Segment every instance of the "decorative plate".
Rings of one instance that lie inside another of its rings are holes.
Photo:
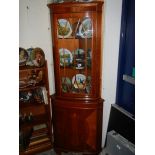
[[[75,88],[80,89],[85,89],[86,77],[85,75],[81,74],[76,74],[72,79],[72,83]]]
[[[68,38],[72,33],[72,29],[70,24],[68,20],[64,19],[59,19],[58,22],[58,37],[61,38]]]
[[[34,66],[33,62],[32,64],[31,56],[34,48],[28,48],[27,51],[28,55],[28,59],[27,60],[26,65],[30,66]]]
[[[79,35],[83,38],[91,38],[92,36],[92,22],[90,18],[87,18],[83,20],[79,28]]]
[[[72,63],[73,59],[73,57],[71,53],[68,49],[62,48],[60,50],[59,48],[60,62],[60,66],[68,66]]]
[[[32,51],[30,56],[33,64],[34,64],[34,66],[40,67],[44,65],[45,61],[45,55],[42,49],[37,47],[38,48],[34,48],[33,51]]]
[[[69,77],[62,77],[62,91],[65,92],[69,92],[71,88],[71,81]]]
[[[19,47],[19,66],[22,66],[26,65],[26,62],[28,58],[28,54],[26,50],[23,48]]]

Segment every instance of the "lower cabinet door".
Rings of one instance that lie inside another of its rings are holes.
[[[54,137],[54,143],[56,148],[60,148],[65,150],[82,152],[86,151],[87,152],[91,151],[96,152],[101,146],[102,131],[101,130],[102,122],[102,118],[98,118],[103,116],[102,115],[102,106],[100,107],[94,106],[92,107],[88,105],[84,107],[82,103],[81,106],[71,106],[66,104],[66,106],[61,106],[56,103],[55,103],[53,107],[53,117]]]

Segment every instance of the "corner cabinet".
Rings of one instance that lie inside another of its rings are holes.
[[[54,64],[55,78],[55,83],[56,93],[52,97],[52,104],[54,143],[54,147],[55,151],[60,153],[69,151],[74,152],[83,152],[83,154],[97,154],[101,151],[102,129],[102,119],[103,103],[103,99],[101,99],[101,62],[102,64],[101,56],[102,58],[101,49],[101,33],[103,1],[93,1],[88,3],[80,2],[74,2],[54,3],[47,5],[50,9],[52,31],[53,45]]]

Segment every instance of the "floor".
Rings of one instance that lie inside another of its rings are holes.
[[[56,154],[53,149],[42,153],[36,154],[39,155],[56,155]],[[82,155],[82,153],[75,153],[72,152],[68,153],[62,153],[62,155]],[[110,155],[104,152],[106,152],[105,149],[98,155]]]

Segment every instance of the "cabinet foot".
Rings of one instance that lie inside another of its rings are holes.
[[[56,155],[61,155],[61,152],[60,151],[56,151]]]
[[[94,153],[88,154],[85,153],[81,155],[100,155],[98,153]]]

